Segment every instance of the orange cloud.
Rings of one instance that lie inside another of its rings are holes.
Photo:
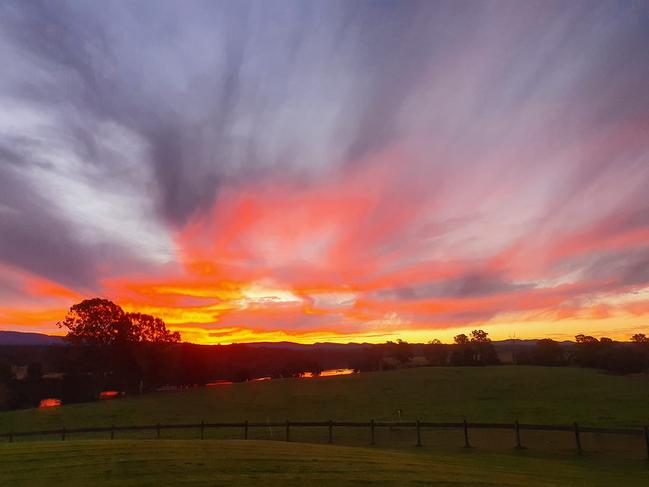
[[[369,166],[362,163],[343,180],[335,174],[300,186],[284,182],[224,189],[211,209],[198,213],[174,235],[178,262],[149,271],[104,278],[96,293],[114,300],[126,309],[160,316],[186,340],[204,343],[285,340],[304,342],[351,340],[377,342],[398,338],[425,340],[432,337],[449,338],[455,333],[479,326],[493,331],[494,338],[507,338],[514,329],[518,337],[543,335],[543,325],[556,336],[569,337],[587,330],[586,321],[608,323],[612,337],[637,327],[637,318],[649,316],[649,310],[643,302],[609,302],[611,298],[633,292],[638,285],[615,276],[588,275],[589,268],[580,267],[573,277],[564,268],[565,263],[630,249],[644,249],[649,243],[648,228],[612,218],[598,220],[598,224],[549,234],[538,239],[528,233],[494,240],[477,215],[453,219],[437,213],[445,209],[426,185],[402,176],[401,165],[413,156],[398,146],[377,157]],[[0,321],[16,329],[58,331],[52,325],[62,318],[70,304],[90,296],[38,277],[14,272],[13,277],[25,291],[25,306],[0,306]],[[492,195],[506,196],[508,188],[494,188]]]

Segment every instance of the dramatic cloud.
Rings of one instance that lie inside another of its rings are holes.
[[[160,314],[187,339],[214,342],[255,339],[367,339],[448,337],[460,328],[483,326],[499,336],[565,335],[594,331],[620,336],[649,324],[649,196],[649,5],[645,2],[390,1],[88,2],[11,1],[0,4],[0,64],[11,67],[0,78],[0,328],[54,332],[53,324],[76,299],[104,295],[131,309]]]

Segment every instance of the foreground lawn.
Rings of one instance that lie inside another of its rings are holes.
[[[579,485],[590,486],[633,485],[644,486],[649,484],[649,467],[644,462],[616,461],[587,456],[568,458],[541,456],[530,452],[501,454],[481,453],[472,450],[430,451],[425,448],[399,451],[352,447],[257,441],[173,440],[116,440],[106,441],[41,442],[5,444],[0,445],[0,486],[30,486],[53,485],[64,482],[67,487],[94,485],[154,485],[158,486],[173,485],[351,485],[371,483],[377,485],[502,486],[556,486]]]
[[[293,379],[235,384],[176,392],[162,393],[40,410],[36,409],[0,413],[0,432],[69,427],[164,423],[238,421],[328,420],[396,420],[400,409],[402,420],[443,421],[461,421],[464,417],[475,422],[511,422],[515,419],[530,423],[570,423],[577,421],[584,425],[621,426],[637,426],[649,424],[649,380],[646,376],[628,377],[610,375],[587,369],[501,366],[478,368],[423,368],[312,379]]]

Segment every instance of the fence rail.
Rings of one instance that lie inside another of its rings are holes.
[[[221,422],[211,423],[207,422],[180,424],[161,424],[91,427],[25,431],[0,433],[0,438],[5,438],[10,442],[19,437],[48,436],[59,436],[64,442],[71,434],[96,433],[110,433],[110,439],[114,439],[116,432],[141,431],[156,431],[156,438],[160,438],[160,432],[164,430],[194,429],[200,431],[200,439],[204,438],[205,429],[236,428],[242,429],[244,439],[248,439],[248,428],[285,428],[285,441],[291,441],[290,428],[313,427],[328,428],[328,443],[333,443],[333,428],[366,428],[370,435],[370,444],[375,445],[375,430],[382,428],[414,428],[416,433],[416,446],[422,446],[421,429],[462,429],[464,434],[464,447],[470,448],[470,429],[481,429],[512,430],[515,434],[515,448],[522,448],[521,431],[574,432],[576,452],[582,453],[581,434],[588,433],[643,437],[647,459],[649,459],[649,430],[647,426],[635,428],[616,428],[581,426],[576,422],[570,425],[562,424],[529,424],[516,422],[510,423],[449,422],[404,421],[394,422],[371,421],[365,422],[335,421],[293,421],[287,420],[283,422]]]

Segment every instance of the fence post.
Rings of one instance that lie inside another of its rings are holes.
[[[374,419],[371,419],[370,426],[370,443],[371,445],[375,445],[375,428]]]
[[[289,442],[290,440],[290,423],[288,419],[286,421],[286,441]]]
[[[9,443],[12,443],[13,441],[13,431],[11,431],[9,433],[9,438],[8,436],[9,440],[8,438]]]
[[[200,439],[203,440],[204,438],[204,422],[202,419],[200,426]]]
[[[463,422],[464,438],[464,448],[470,448],[469,438],[468,429],[468,424],[465,418]]]
[[[244,439],[247,440],[248,438],[248,420],[245,420],[244,425]]]
[[[643,428],[644,432],[645,441],[647,453],[647,457],[649,460],[649,428],[648,426],[644,426]]]
[[[331,420],[329,420],[328,429],[328,443],[332,444],[333,442],[333,421]]]
[[[113,440],[114,438],[115,429],[114,425],[111,425],[110,435],[110,439]]]
[[[514,428],[515,426],[516,442],[516,449],[523,449],[522,443],[521,441],[520,430],[519,421],[515,419]]]
[[[420,426],[420,422],[418,419],[416,422],[416,429],[417,441],[416,445],[417,447],[421,447],[422,446],[421,437]]]
[[[582,453],[582,449],[580,435],[579,427],[577,422],[574,422],[574,430],[576,445],[577,453],[580,454]]]
[[[61,440],[64,441],[65,441],[66,437],[66,430],[64,426],[61,431]]]
[[[156,426],[156,439],[160,439],[160,423],[157,423]]]

